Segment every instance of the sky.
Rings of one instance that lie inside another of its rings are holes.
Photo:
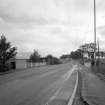
[[[91,42],[94,40],[93,27],[93,0],[0,0],[0,35],[4,34],[11,43],[12,41],[12,45],[17,47],[18,51],[18,57],[23,58],[28,57],[31,52],[35,49],[39,51],[39,52],[42,56],[46,56],[48,54],[52,54],[55,56],[59,56],[62,54],[68,54],[72,51],[77,49],[82,44]],[[97,39],[99,39],[100,43],[100,47],[105,50],[105,11],[105,0],[96,0],[97,21]]]

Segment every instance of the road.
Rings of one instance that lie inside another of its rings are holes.
[[[77,63],[71,62],[72,63],[60,64],[61,65],[46,66],[37,68],[33,68],[26,70],[21,71],[8,74],[2,75],[0,77],[0,105],[44,105],[52,98],[55,93],[58,93],[60,88],[63,87],[64,83],[68,83],[64,85],[70,84],[69,83],[69,80],[71,75],[74,71],[73,66]],[[76,75],[74,75],[72,80],[71,83],[72,83],[71,88],[72,86],[71,93],[72,93],[74,85],[75,85]],[[72,69],[72,73],[71,71]]]

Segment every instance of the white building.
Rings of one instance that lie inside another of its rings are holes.
[[[16,59],[15,61],[16,65],[16,69],[23,69],[27,68],[27,59]]]
[[[9,60],[10,68],[13,69],[23,69],[27,68],[27,59],[17,59],[13,58]]]

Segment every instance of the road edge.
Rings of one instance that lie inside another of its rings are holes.
[[[79,78],[78,70],[77,73],[77,77],[75,86],[71,97],[68,103],[68,105],[73,105],[73,104],[76,94],[78,86]]]

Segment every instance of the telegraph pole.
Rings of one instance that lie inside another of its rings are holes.
[[[97,44],[98,42],[98,66],[99,66],[100,54],[100,49],[99,38]]]
[[[96,67],[96,1],[94,0],[94,42],[95,46],[94,47],[94,64]]]

